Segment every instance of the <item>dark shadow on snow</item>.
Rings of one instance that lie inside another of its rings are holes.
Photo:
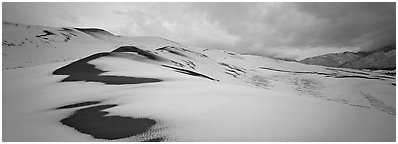
[[[338,71],[350,73],[356,74],[369,75],[368,73],[353,71],[351,71],[339,69],[327,68],[325,68],[325,69],[333,71]]]
[[[57,35],[47,30],[43,30],[43,31],[45,34],[35,36],[38,37],[43,37],[51,35]]]
[[[358,76],[352,76],[348,75],[346,76],[335,76],[335,78],[356,78],[369,79],[375,79],[382,80],[384,79],[369,77],[362,76],[356,75]]]
[[[215,79],[214,79],[203,74],[202,74],[188,70],[174,67],[169,66],[165,65],[162,65],[162,66],[173,69],[177,72],[189,75],[194,76],[205,78],[215,81],[220,81]]]
[[[141,134],[147,132],[152,126],[156,124],[156,121],[146,118],[136,118],[116,116],[105,116],[110,113],[103,110],[118,106],[113,104],[111,105],[104,105],[94,106],[78,110],[68,117],[61,120],[60,122],[63,124],[73,128],[82,133],[88,134],[94,137],[94,138],[110,140],[125,138]]]
[[[319,72],[307,72],[303,71],[305,72],[295,71],[291,71],[276,69],[273,68],[259,67],[260,69],[273,70],[271,71],[286,72],[290,73],[305,74],[314,74],[328,76],[333,76],[330,74]]]
[[[156,49],[156,51],[166,51],[170,53],[184,57],[189,57],[179,52],[177,52],[175,47],[167,46],[164,47]]]
[[[86,106],[93,105],[101,103],[101,101],[85,101],[87,102],[83,102],[74,104],[66,105],[61,107],[55,108],[58,109],[66,109],[80,107]]]
[[[153,138],[155,139],[151,139],[143,141],[141,142],[162,142],[163,140],[163,138]]]

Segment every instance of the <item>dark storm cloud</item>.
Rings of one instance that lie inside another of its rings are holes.
[[[282,55],[289,49],[300,49],[300,51],[307,49],[320,48],[330,48],[351,50],[356,49],[368,50],[378,48],[385,45],[395,43],[395,3],[194,3],[192,7],[206,12],[210,20],[217,22],[230,33],[237,36],[242,39],[236,46],[236,50],[245,51],[244,48],[249,53],[256,53],[263,50],[263,55],[273,56],[276,55]]]
[[[300,11],[305,12],[316,17],[316,18],[326,21],[322,27],[318,32],[319,39],[317,42],[318,45],[328,45],[337,47],[361,45],[363,49],[371,49],[390,44],[395,43],[395,3],[296,3],[297,7]]]

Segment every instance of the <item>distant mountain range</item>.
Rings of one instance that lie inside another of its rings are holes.
[[[331,67],[351,68],[354,69],[395,69],[396,67],[395,56],[396,58],[396,44],[392,45],[389,45],[375,51],[369,52],[356,52],[358,53],[351,52],[335,53],[327,54],[319,56],[311,57],[298,61],[301,63],[313,65],[319,65]]]

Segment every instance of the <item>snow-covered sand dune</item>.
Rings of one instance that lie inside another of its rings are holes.
[[[54,41],[39,46],[41,50],[25,46],[9,47],[4,45],[6,40],[7,44],[16,43],[27,35],[25,30],[12,37],[5,31],[17,31],[12,28],[28,27],[3,22],[3,46],[3,141],[395,141],[395,77],[387,76],[376,73],[348,69],[332,68],[282,61],[258,56],[242,55],[222,50],[193,50],[183,45],[160,38],[137,38],[121,37],[96,29],[87,31],[70,28],[77,37],[73,39],[77,44],[58,43]],[[11,54],[10,49],[18,49],[14,56],[19,56],[20,50],[39,51],[34,54],[25,56],[32,58],[39,56],[47,61],[35,61],[35,66],[19,65],[27,59],[21,58],[14,63],[7,55]],[[36,26],[39,32],[43,32],[42,37],[53,37],[62,35],[61,31],[51,28]],[[69,62],[51,62],[70,50],[69,57],[76,60]],[[58,46],[57,53],[48,56],[49,46]],[[92,44],[92,49],[80,53],[80,49],[87,49]],[[9,69],[13,66],[25,68]]]
[[[114,35],[104,30],[92,28],[74,28],[66,27],[60,28],[40,26],[22,24],[22,23],[9,22],[3,21],[2,26],[3,33],[2,36],[2,44],[3,70],[8,69],[12,69],[51,63],[58,62],[69,61],[83,58],[94,53],[110,51],[121,45],[134,45],[148,49],[153,49],[164,46],[181,46],[183,45],[158,37],[127,37]]]

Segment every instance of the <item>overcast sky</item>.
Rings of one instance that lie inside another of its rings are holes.
[[[60,27],[64,26],[77,27],[97,27],[105,29],[115,34],[129,36],[159,36],[193,47],[200,47],[222,49],[228,49],[236,52],[299,59],[310,56],[333,52],[368,50],[395,43],[395,3],[3,3],[3,20],[31,24]]]

